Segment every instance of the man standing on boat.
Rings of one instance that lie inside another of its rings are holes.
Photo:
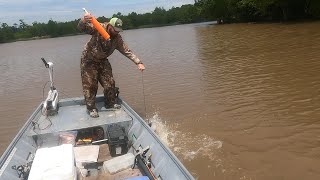
[[[114,108],[119,109],[120,105],[116,103],[116,99],[115,82],[113,77],[112,70],[111,66],[107,58],[117,49],[121,53],[132,61],[137,65],[139,70],[143,71],[145,67],[142,62],[138,58],[128,47],[123,41],[121,35],[118,33],[122,31],[122,21],[118,18],[112,18],[109,23],[101,23],[101,26],[108,32],[110,36],[110,40],[105,40],[94,27],[91,22],[92,14],[86,13],[83,18],[79,21],[78,25],[79,31],[92,35],[91,39],[89,41],[86,45],[81,57],[81,63],[80,65],[83,91],[87,108],[87,111],[90,116],[94,118],[99,117],[95,101],[98,88],[98,82],[101,84],[104,90],[105,106],[107,108]]]

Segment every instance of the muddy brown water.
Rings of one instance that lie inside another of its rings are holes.
[[[320,29],[320,22],[287,24],[241,24],[221,25],[195,24],[125,31],[123,36],[128,45],[146,65],[146,70],[143,74],[146,109],[145,113],[142,85],[142,75],[133,63],[117,52],[110,57],[116,82],[120,89],[122,98],[128,102],[139,114],[153,122],[160,137],[164,141],[197,179],[260,179],[264,180],[275,179],[320,179]],[[79,65],[80,54],[89,35],[0,44],[0,152],[3,153],[20,128],[43,99],[43,87],[48,79],[47,71],[40,60],[42,56],[55,63],[54,71],[55,83],[60,92],[61,98],[82,96]]]

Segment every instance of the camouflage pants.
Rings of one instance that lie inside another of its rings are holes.
[[[92,60],[87,58],[87,55],[83,53],[81,60],[80,69],[81,67],[81,75],[83,91],[84,96],[86,104],[88,110],[96,109],[96,105],[95,101],[98,88],[98,81],[104,89],[103,93],[104,91],[105,106],[111,106],[115,103],[116,97],[115,86],[115,82],[113,77],[111,65],[107,59],[100,62],[96,62]]]

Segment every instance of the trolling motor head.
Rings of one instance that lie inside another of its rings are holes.
[[[51,62],[47,63],[45,59],[43,58],[41,58],[41,59],[45,65],[46,68],[50,68],[53,67],[53,63]]]
[[[45,65],[46,69],[47,67],[49,71],[50,83],[50,89],[48,93],[48,95],[45,101],[43,102],[42,113],[47,116],[52,116],[57,114],[58,112],[58,107],[59,109],[58,102],[58,92],[56,88],[54,87],[53,82],[53,63],[51,62],[45,62],[47,61],[43,58],[41,58],[41,59]]]

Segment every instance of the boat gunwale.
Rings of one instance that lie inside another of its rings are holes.
[[[23,135],[28,128],[33,119],[37,116],[42,107],[43,103],[42,101],[39,105],[28,119],[27,121],[22,127],[12,141],[2,155],[0,159],[0,170],[4,164],[12,151],[13,150],[15,146]]]
[[[135,116],[135,117],[145,128],[154,138],[157,142],[158,143],[159,143],[161,147],[173,161],[185,176],[187,178],[191,180],[193,180],[194,179],[192,175],[189,172],[184,166],[173,153],[170,149],[163,144],[158,136],[150,127],[142,118],[142,117],[135,112],[127,103],[120,98],[119,98],[122,102],[122,103],[129,112]]]

